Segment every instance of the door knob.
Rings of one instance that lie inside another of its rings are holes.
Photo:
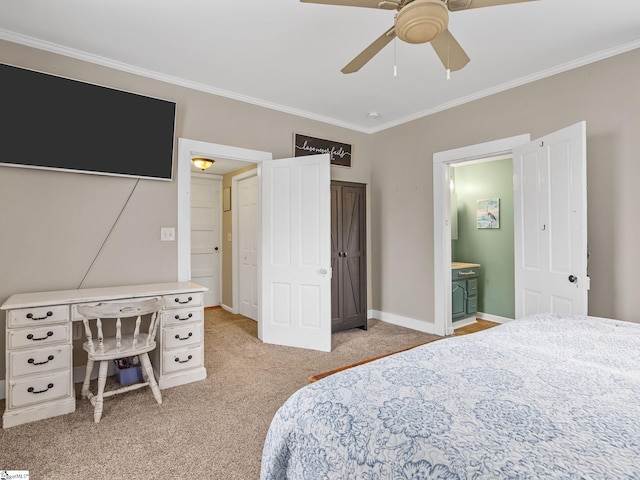
[[[219,247],[215,247],[214,250],[217,251],[219,250]]]
[[[577,277],[573,275],[569,275],[568,279],[571,283],[575,283],[579,280],[578,279]]]
[[[328,272],[329,271],[325,268],[321,268],[318,270],[318,274],[323,276],[327,274]]]

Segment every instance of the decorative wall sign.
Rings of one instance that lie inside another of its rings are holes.
[[[329,153],[331,157],[330,160],[331,165],[351,167],[351,153],[352,145],[312,137],[299,134],[294,134],[294,157],[318,154]]]
[[[496,229],[500,228],[500,198],[493,198],[491,199],[483,199],[477,201],[477,229]]]

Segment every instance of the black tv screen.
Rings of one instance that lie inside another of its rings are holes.
[[[0,165],[75,171],[76,172],[172,180],[172,170],[176,103],[7,65],[0,63]]]

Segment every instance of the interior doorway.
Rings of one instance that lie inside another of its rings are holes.
[[[434,333],[441,335],[449,335],[453,333],[453,328],[451,320],[451,285],[452,281],[451,264],[451,221],[450,166],[456,164],[492,157],[511,154],[513,149],[530,141],[530,135],[526,134],[438,153],[433,155],[434,220]]]
[[[178,281],[191,281],[190,252],[190,175],[191,159],[196,156],[241,160],[259,164],[257,170],[260,201],[259,215],[257,268],[259,277],[258,290],[258,338],[264,342],[327,351],[331,349],[330,245],[330,198],[323,193],[330,189],[330,158],[328,154],[308,156],[303,159],[295,158],[281,159],[273,163],[271,153],[178,138],[177,190],[178,204],[177,265]],[[289,268],[282,270],[283,259],[288,259]],[[292,245],[304,247],[296,250]]]
[[[583,121],[530,141],[529,134],[434,154],[434,215],[435,331],[440,334],[452,334],[451,315],[451,210],[449,188],[450,166],[464,161],[506,154],[513,154],[515,319],[541,312],[587,314],[588,304],[589,277],[587,272],[586,145],[586,122]]]
[[[515,318],[515,297],[514,252],[515,248],[514,225],[514,212],[513,159],[511,155],[504,155],[450,165],[451,179],[451,207],[452,267],[456,262],[456,269],[452,274],[452,317],[454,331],[468,324],[475,323],[477,318],[503,323]],[[467,280],[471,274],[475,281]],[[491,205],[491,217],[487,214]],[[466,263],[466,268],[459,268]]]
[[[191,261],[191,217],[190,213],[191,193],[191,158],[198,156],[216,159],[216,163],[221,163],[226,160],[253,163],[257,164],[272,159],[272,153],[260,151],[182,138],[178,138],[178,173],[177,177],[178,199],[177,232],[176,236],[178,256],[177,261],[177,273],[178,281],[188,281],[192,280]]]

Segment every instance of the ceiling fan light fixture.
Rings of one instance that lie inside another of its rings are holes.
[[[212,166],[214,162],[214,160],[206,158],[200,157],[196,157],[191,160],[194,165],[198,168],[204,171]]]
[[[472,0],[448,0],[447,5],[449,10],[452,11],[457,11],[467,9],[471,4]]]
[[[448,11],[446,5],[440,0],[415,0],[400,10],[396,18],[395,29],[396,35],[402,40],[408,43],[416,44],[425,43],[430,41],[448,28]]]

